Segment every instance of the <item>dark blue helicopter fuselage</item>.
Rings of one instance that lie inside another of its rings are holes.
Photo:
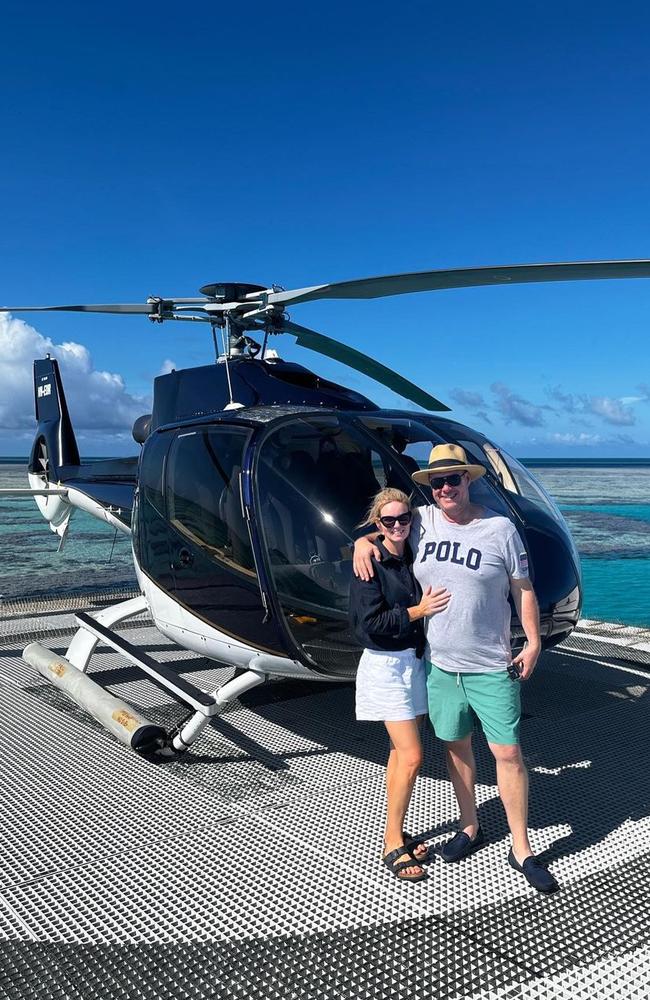
[[[567,635],[577,622],[580,608],[579,563],[568,530],[555,506],[531,476],[481,434],[457,422],[430,414],[380,409],[360,395],[326,382],[299,366],[244,360],[231,363],[232,396],[245,408],[225,411],[227,386],[220,365],[188,370],[158,378],[151,432],[143,447],[134,524],[134,548],[140,569],[185,608],[224,633],[263,650],[295,658],[326,675],[351,676],[360,652],[349,630],[346,608],[351,566],[350,549],[373,493],[386,484],[414,493],[416,504],[431,503],[430,493],[410,480],[415,463],[410,450],[425,458],[431,445],[444,441],[460,442],[489,472],[473,489],[474,499],[509,516],[525,542],[541,611],[543,643],[549,646]],[[522,639],[521,626],[513,616],[513,641]]]
[[[84,494],[112,516],[112,523],[132,524],[134,556],[140,573],[193,617],[248,646],[295,660],[326,676],[353,676],[360,653],[349,629],[347,614],[352,545],[374,492],[388,484],[413,494],[416,505],[432,502],[428,489],[415,485],[409,476],[436,443],[458,442],[488,473],[472,485],[472,499],[511,518],[527,547],[533,581],[540,606],[543,644],[549,646],[565,637],[577,623],[581,601],[579,559],[559,510],[527,470],[478,432],[432,413],[381,409],[366,397],[321,378],[299,365],[242,357],[223,363],[175,372],[156,378],[152,419],[136,422],[143,436],[141,457],[81,465],[55,360],[49,359],[34,364],[38,428],[29,468]],[[513,641],[517,645],[524,634],[513,616]]]

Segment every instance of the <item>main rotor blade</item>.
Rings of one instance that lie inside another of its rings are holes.
[[[625,261],[614,261],[536,264],[425,271],[391,275],[339,282],[268,294],[268,304],[288,305],[319,299],[366,299],[418,292],[476,286],[538,282],[634,278],[650,277],[650,260],[629,260]]]
[[[294,335],[299,345],[343,363],[367,375],[406,398],[427,409],[434,411],[448,411],[450,408],[408,380],[371,358],[352,348],[326,336],[287,320],[283,325],[283,330]]]
[[[127,314],[143,314],[148,315],[157,311],[158,307],[151,303],[140,303],[136,304],[97,304],[75,305],[37,306],[0,307],[0,312],[9,312],[13,313],[24,312],[59,311],[104,313]]]

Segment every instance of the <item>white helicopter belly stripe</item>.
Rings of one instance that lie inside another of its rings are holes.
[[[67,487],[68,495],[68,500],[71,505],[87,512],[92,516],[109,524],[124,534],[131,535],[131,528],[116,516],[113,509],[109,507],[105,507],[97,501],[80,490],[76,489],[69,483]]]
[[[136,564],[136,572],[139,584],[145,596],[157,628],[167,637],[181,646],[214,660],[247,668],[255,661],[255,669],[271,676],[284,677],[307,677],[311,679],[336,680],[319,675],[311,671],[298,661],[277,654],[259,647],[249,645],[209,624],[185,608],[156,585]]]

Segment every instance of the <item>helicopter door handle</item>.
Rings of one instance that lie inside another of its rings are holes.
[[[188,548],[183,547],[178,552],[178,561],[174,564],[172,568],[177,569],[191,565],[193,562],[193,556],[191,552]]]

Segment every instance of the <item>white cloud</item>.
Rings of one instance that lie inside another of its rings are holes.
[[[619,402],[624,406],[626,406],[639,402],[647,401],[645,396],[625,396],[620,398]]]
[[[560,387],[555,387],[547,391],[555,403],[560,404],[563,413],[573,415],[574,423],[579,422],[579,414],[587,417],[596,416],[606,423],[615,426],[632,426],[636,423],[635,413],[630,407],[637,403],[646,401],[648,397],[648,386],[637,386],[642,395],[632,395],[619,397],[595,396],[577,396],[570,393],[564,393]],[[587,422],[583,421],[584,426],[594,426]]]
[[[549,436],[549,441],[556,444],[571,445],[596,446],[605,442],[605,440],[601,435],[595,434],[581,433],[577,434],[571,433],[555,433]]]
[[[601,435],[597,433],[573,433],[569,432],[567,433],[555,433],[548,436],[548,441],[555,444],[585,446],[589,447],[602,445],[613,446],[627,445],[634,446],[638,444],[633,438],[626,434],[620,433],[609,437]]]
[[[490,387],[496,398],[496,408],[502,415],[508,423],[514,422],[528,427],[541,426],[545,423],[543,411],[552,409],[548,406],[536,404],[517,395],[502,383],[493,383]]]
[[[162,364],[160,369],[157,373],[158,376],[166,375],[177,369],[178,365],[174,361],[169,359],[165,359]]]
[[[460,405],[476,409],[476,408],[485,409],[486,403],[481,393],[466,390],[459,388],[454,388],[450,394],[451,398]]]
[[[573,394],[564,392],[559,385],[548,390],[549,397],[556,403],[560,404],[564,412],[569,413],[574,413],[578,411],[580,407],[580,402]]]
[[[59,361],[67,401],[75,431],[88,432],[94,436],[101,433],[115,435],[128,434],[135,418],[151,409],[149,399],[132,395],[127,392],[122,376],[116,373],[95,370],[90,353],[84,345],[72,341],[56,345],[24,321],[5,313],[0,315],[0,430],[19,431],[35,429],[34,413],[32,361],[49,353]]]
[[[623,405],[622,401],[618,399],[609,397],[589,397],[585,402],[585,407],[588,411],[597,415],[603,419],[607,423],[618,426],[628,426],[635,424],[635,417],[633,412]]]

